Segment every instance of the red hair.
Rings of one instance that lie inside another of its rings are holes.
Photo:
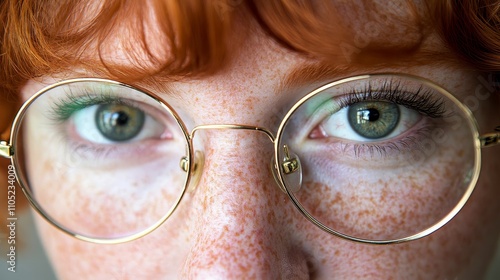
[[[434,18],[437,25],[437,30],[451,49],[461,58],[469,63],[479,70],[487,72],[500,72],[500,1],[494,0],[470,1],[462,1],[445,0],[441,1],[435,1],[433,12]]]

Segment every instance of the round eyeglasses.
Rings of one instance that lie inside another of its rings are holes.
[[[189,131],[174,109],[155,94],[115,81],[96,78],[81,78],[62,81],[42,89],[23,104],[14,121],[10,141],[0,142],[0,154],[11,159],[19,183],[32,206],[51,224],[79,239],[99,243],[116,243],[134,240],[156,229],[172,215],[189,188],[196,186],[203,164],[203,153],[194,147],[193,139],[196,131],[204,129],[249,129],[266,133],[274,145],[274,156],[270,165],[278,186],[309,221],[328,233],[354,241],[375,244],[398,243],[417,239],[434,232],[455,216],[470,196],[479,176],[481,147],[499,144],[500,128],[494,132],[480,136],[472,113],[450,93],[430,81],[417,77],[399,74],[376,74],[352,77],[329,83],[307,94],[290,109],[281,122],[275,135],[265,128],[236,124],[200,125]]]

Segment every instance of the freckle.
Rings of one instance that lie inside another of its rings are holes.
[[[381,194],[380,201],[385,203],[388,196],[387,189],[385,188],[383,188],[381,192]]]
[[[258,259],[260,259],[262,254],[262,251],[261,250],[257,250],[256,254],[255,252],[255,257]]]
[[[245,99],[245,105],[247,106],[249,110],[254,110],[254,107],[257,102],[256,102],[255,98],[249,97]]]
[[[273,224],[273,217],[272,212],[269,212],[267,215],[267,221],[269,224]]]

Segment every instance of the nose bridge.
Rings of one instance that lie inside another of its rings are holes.
[[[274,147],[277,140],[275,135],[270,131],[263,127],[249,125],[233,124],[210,124],[208,125],[201,125],[194,127],[189,136],[190,140],[192,141],[197,131],[210,130],[246,130],[258,132],[266,135],[273,145]],[[203,172],[203,168],[205,159],[202,153],[195,151],[195,162],[192,175],[193,177],[188,190],[191,191],[195,189]],[[278,168],[277,163],[274,158],[274,154],[273,152],[271,159],[267,165],[272,173],[275,182],[282,192],[286,193],[283,183],[278,174]],[[293,173],[297,171],[300,164],[296,158],[289,158],[286,144],[284,147],[287,156],[284,163],[285,173],[289,173]],[[185,165],[187,158],[183,158],[181,161],[181,168],[187,171],[187,167]],[[286,172],[289,165],[293,167],[296,166],[290,172]],[[300,178],[300,182],[302,176],[300,171]]]

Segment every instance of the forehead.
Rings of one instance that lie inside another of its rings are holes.
[[[389,48],[395,45],[411,47],[420,41],[425,34],[431,28],[427,6],[420,2],[406,1],[393,1],[371,0],[361,1],[334,1],[337,12],[335,16],[336,20],[341,22],[347,29],[347,36],[352,38],[355,44],[361,47],[372,44],[383,43],[378,46],[380,48]]]

